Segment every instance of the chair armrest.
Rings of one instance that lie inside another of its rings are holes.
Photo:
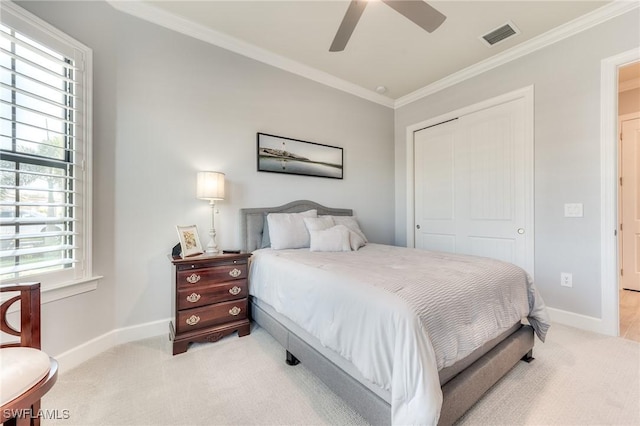
[[[41,287],[39,282],[35,282],[33,283],[10,284],[0,284],[0,292],[18,291],[22,291],[26,290],[31,291],[37,290]]]
[[[0,331],[15,336],[19,336],[20,340],[19,344],[6,344],[0,345],[0,347],[19,346],[31,347],[37,349],[41,349],[40,312],[40,283],[28,283],[24,284],[6,284],[0,285],[0,292],[19,292],[20,294],[7,300],[0,305]],[[7,317],[9,309],[16,301],[20,301],[20,331],[8,324]]]

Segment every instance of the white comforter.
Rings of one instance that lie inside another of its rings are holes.
[[[437,371],[463,358],[485,342],[494,338],[524,317],[528,317],[540,338],[544,340],[549,323],[544,304],[526,273],[513,265],[490,259],[371,244],[355,252],[327,253],[311,252],[307,249],[289,250],[262,249],[254,252],[250,273],[250,294],[267,303],[318,339],[323,344],[354,364],[366,379],[391,392],[392,424],[437,424],[443,399]]]

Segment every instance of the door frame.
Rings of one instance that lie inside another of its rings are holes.
[[[622,126],[622,122],[635,119],[640,119],[640,111],[637,112],[635,112],[618,116],[618,131],[621,135]],[[620,186],[618,186],[618,222],[617,229],[620,228],[619,224],[622,223],[622,217],[623,213],[620,207],[620,202],[624,200],[621,199],[621,193]],[[619,136],[617,139],[618,159],[617,165],[619,174],[621,164],[621,160],[622,140]],[[618,260],[620,267],[618,270],[622,269],[622,239],[618,238],[617,244],[619,256],[618,255]],[[620,275],[618,275],[618,291],[622,290],[622,279]],[[640,175],[640,170],[638,172]]]
[[[640,49],[635,48],[614,56],[601,60],[601,127],[600,137],[601,153],[601,306],[602,316],[601,333],[619,337],[619,275],[618,228],[618,155],[618,68],[640,60]]]
[[[495,106],[522,98],[525,102],[524,130],[525,134],[525,173],[529,184],[525,186],[525,228],[530,236],[525,247],[527,263],[527,270],[533,278],[534,274],[534,241],[535,237],[534,228],[534,95],[534,86],[530,85],[450,112],[410,125],[406,127],[406,217],[406,235],[407,247],[415,247],[415,237],[414,233],[415,219],[415,182],[414,163],[415,159],[414,140],[414,132],[424,128]]]

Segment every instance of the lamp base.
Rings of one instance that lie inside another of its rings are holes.
[[[216,247],[217,248],[213,248],[207,247],[205,251],[206,254],[219,254],[222,252]]]
[[[210,239],[205,249],[205,253],[210,254],[218,254],[222,252],[218,249],[215,239],[215,230],[211,229],[209,233],[210,235]]]

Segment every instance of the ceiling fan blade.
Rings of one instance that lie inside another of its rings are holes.
[[[446,16],[428,4],[421,0],[381,0],[386,4],[410,20],[430,33],[437,29],[446,19]]]
[[[352,0],[345,14],[341,24],[331,45],[329,51],[334,52],[343,51],[353,32],[367,4],[367,0]]]

